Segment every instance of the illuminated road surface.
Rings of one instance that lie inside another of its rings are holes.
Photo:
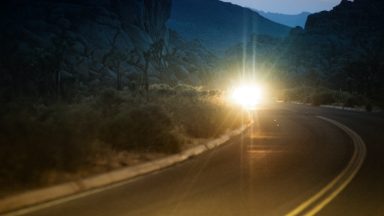
[[[155,215],[164,216],[259,215],[284,215],[291,211],[322,189],[330,182],[347,166],[354,150],[351,138],[343,131],[330,123],[316,117],[320,115],[337,121],[349,127],[360,135],[367,145],[368,155],[360,171],[344,191],[320,211],[319,215],[384,215],[384,144],[384,116],[380,114],[357,113],[323,108],[316,108],[300,105],[279,104],[259,111],[255,114],[255,126],[242,135],[231,140],[227,145],[169,169],[143,177],[138,178],[122,186],[35,212],[29,215],[81,216],[85,215],[100,216],[128,215],[137,216]]]

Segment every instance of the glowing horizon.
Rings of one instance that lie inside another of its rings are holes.
[[[341,0],[310,0],[312,1],[304,0],[286,0],[282,1],[276,0],[222,0],[220,1],[229,2],[242,6],[267,12],[287,14],[298,14],[302,12],[308,12],[313,13],[325,10],[330,10],[341,2]]]

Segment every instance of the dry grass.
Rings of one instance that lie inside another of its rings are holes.
[[[218,91],[206,91],[190,86],[177,86],[172,88],[166,85],[151,86],[149,101],[145,100],[143,96],[127,91],[104,90],[92,96],[87,96],[76,103],[44,105],[37,103],[14,102],[0,107],[0,175],[0,188],[10,189],[22,186],[32,187],[84,176],[134,164],[169,154],[176,153],[193,143],[203,140],[217,137],[229,130],[239,127],[244,121],[242,113],[225,102]]]

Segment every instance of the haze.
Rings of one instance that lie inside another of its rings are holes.
[[[324,10],[330,10],[340,2],[340,0],[222,0],[228,2],[235,4],[268,12],[276,12],[286,14],[297,14],[305,11],[308,12],[316,12]]]

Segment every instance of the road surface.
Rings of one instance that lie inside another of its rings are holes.
[[[339,195],[319,211],[319,215],[384,215],[384,115],[380,114],[354,112],[292,104],[278,104],[255,111],[255,125],[241,135],[229,141],[226,145],[178,165],[152,174],[134,179],[121,186],[28,214],[34,216],[81,216],[85,215],[100,216],[115,216],[119,215],[140,216],[175,216],[264,215],[284,215],[292,211],[324,188],[343,171],[350,161],[355,150],[350,136],[343,130],[316,116],[321,116],[338,121],[356,132],[365,142],[368,153],[364,163],[355,177]]]

